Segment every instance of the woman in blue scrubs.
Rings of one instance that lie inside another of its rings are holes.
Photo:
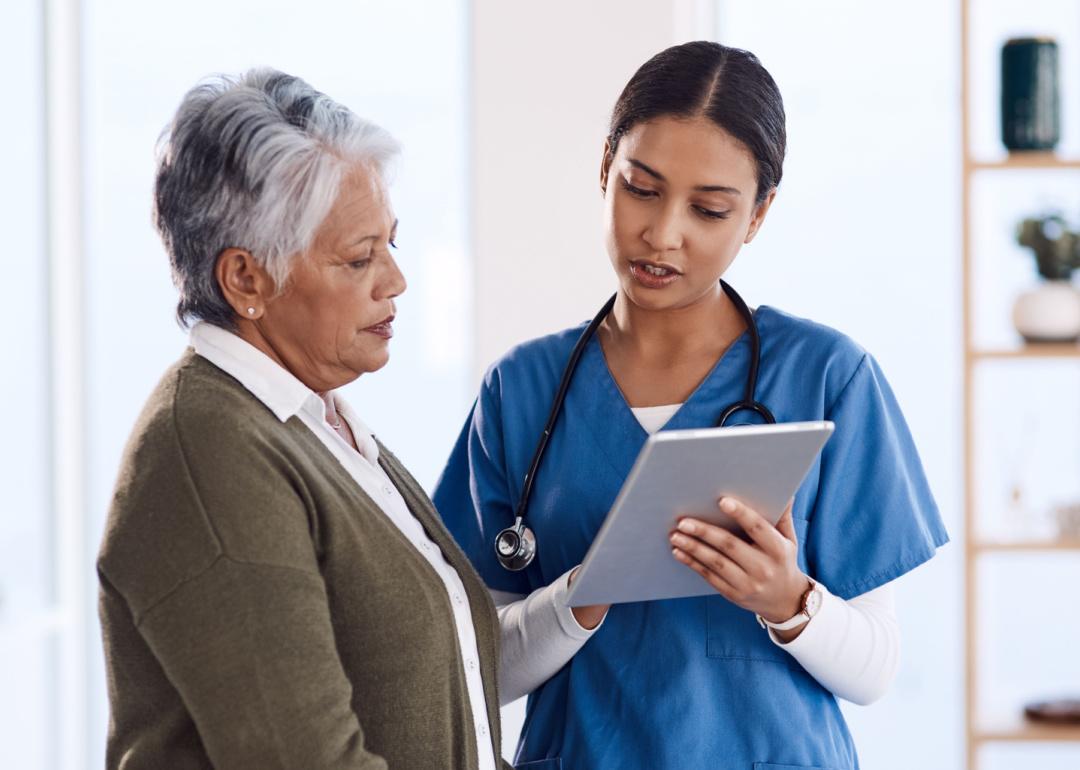
[[[713,596],[590,608],[603,621],[572,659],[531,690],[517,757],[518,768],[857,768],[859,762],[836,697],[867,703],[882,694],[896,669],[899,641],[889,583],[930,558],[947,538],[904,418],[876,361],[850,339],[837,331],[764,305],[751,313],[720,280],[741,249],[760,231],[780,182],[786,141],[783,102],[772,78],[751,53],[700,41],[666,49],[641,67],[618,98],[603,151],[600,180],[605,202],[606,244],[619,287],[613,306],[583,349],[534,484],[526,521],[538,541],[536,557],[523,571],[508,571],[495,555],[495,534],[512,525],[526,475],[565,367],[585,324],[517,346],[491,367],[434,495],[440,513],[493,592],[526,596],[550,584],[582,561],[649,432],[715,426],[728,406],[743,400],[757,327],[760,363],[754,396],[780,422],[832,420],[837,428],[776,527],[733,500],[720,502],[752,536],[747,543],[701,521],[684,520],[671,536],[672,554],[717,588]],[[524,641],[512,667],[545,653]],[[727,424],[763,421],[763,413],[743,409]]]

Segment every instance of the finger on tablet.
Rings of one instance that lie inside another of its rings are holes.
[[[735,534],[720,526],[687,516],[678,522],[676,532],[693,537],[726,556],[748,572],[765,558],[760,550],[755,548]],[[703,558],[697,553],[693,553],[700,559]]]
[[[748,575],[748,570],[734,559],[698,539],[677,531],[670,538],[671,544],[676,548],[684,552],[711,571],[722,577],[725,581],[736,589],[742,589],[748,586],[751,582]],[[748,551],[755,551],[752,547],[744,543],[739,543]],[[755,559],[762,557],[760,553],[752,553]]]
[[[674,558],[695,571],[700,575],[719,593],[730,601],[735,602],[739,592],[722,576],[680,548],[674,547],[672,551]]]
[[[783,542],[784,536],[772,525],[758,513],[741,502],[732,497],[723,497],[719,502],[719,509],[735,520],[751,539],[755,543],[767,552],[776,555],[783,555],[785,546]]]

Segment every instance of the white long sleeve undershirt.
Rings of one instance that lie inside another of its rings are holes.
[[[790,654],[813,677],[836,696],[860,705],[868,705],[885,694],[894,679],[900,660],[900,635],[891,583],[846,601],[825,590],[821,609],[796,638],[785,645],[769,630],[771,640]],[[500,704],[504,705],[531,692],[560,670],[598,629],[586,630],[578,624],[566,603],[569,576],[568,572],[549,585],[527,596],[491,590],[498,612],[502,638],[499,672]]]
[[[818,612],[797,637],[788,643],[782,643],[770,628],[769,635],[773,642],[793,656],[797,662],[821,684],[836,696],[859,705],[868,705],[882,697],[890,687],[899,666],[900,656],[900,633],[891,583],[886,584],[846,601],[829,593],[825,587],[822,605]]]

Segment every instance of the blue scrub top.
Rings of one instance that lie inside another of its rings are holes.
[[[601,627],[566,666],[529,696],[516,767],[537,770],[592,768],[785,768],[858,768],[856,750],[835,698],[760,629],[753,614],[717,596],[613,605]],[[583,560],[647,436],[618,390],[595,336],[584,351],[536,481],[526,520],[538,539],[537,558],[527,570],[513,574],[497,564],[493,536],[509,524],[562,372],[583,325],[517,346],[487,372],[479,395],[435,491],[434,500],[446,524],[490,588],[524,594],[547,585]],[[831,329],[764,306],[754,312],[761,337],[761,364],[757,396],[781,422],[831,419],[837,427],[795,497],[794,514],[800,568],[839,597],[850,598],[887,583],[929,559],[948,538],[902,413],[876,362],[850,339]],[[741,336],[663,429],[713,427],[726,406],[741,399],[750,359],[749,336]],[[733,421],[761,421],[745,411]]]

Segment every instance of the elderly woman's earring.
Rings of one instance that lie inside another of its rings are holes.
[[[247,310],[248,315],[253,316],[255,313],[255,308],[253,307],[248,307]]]

